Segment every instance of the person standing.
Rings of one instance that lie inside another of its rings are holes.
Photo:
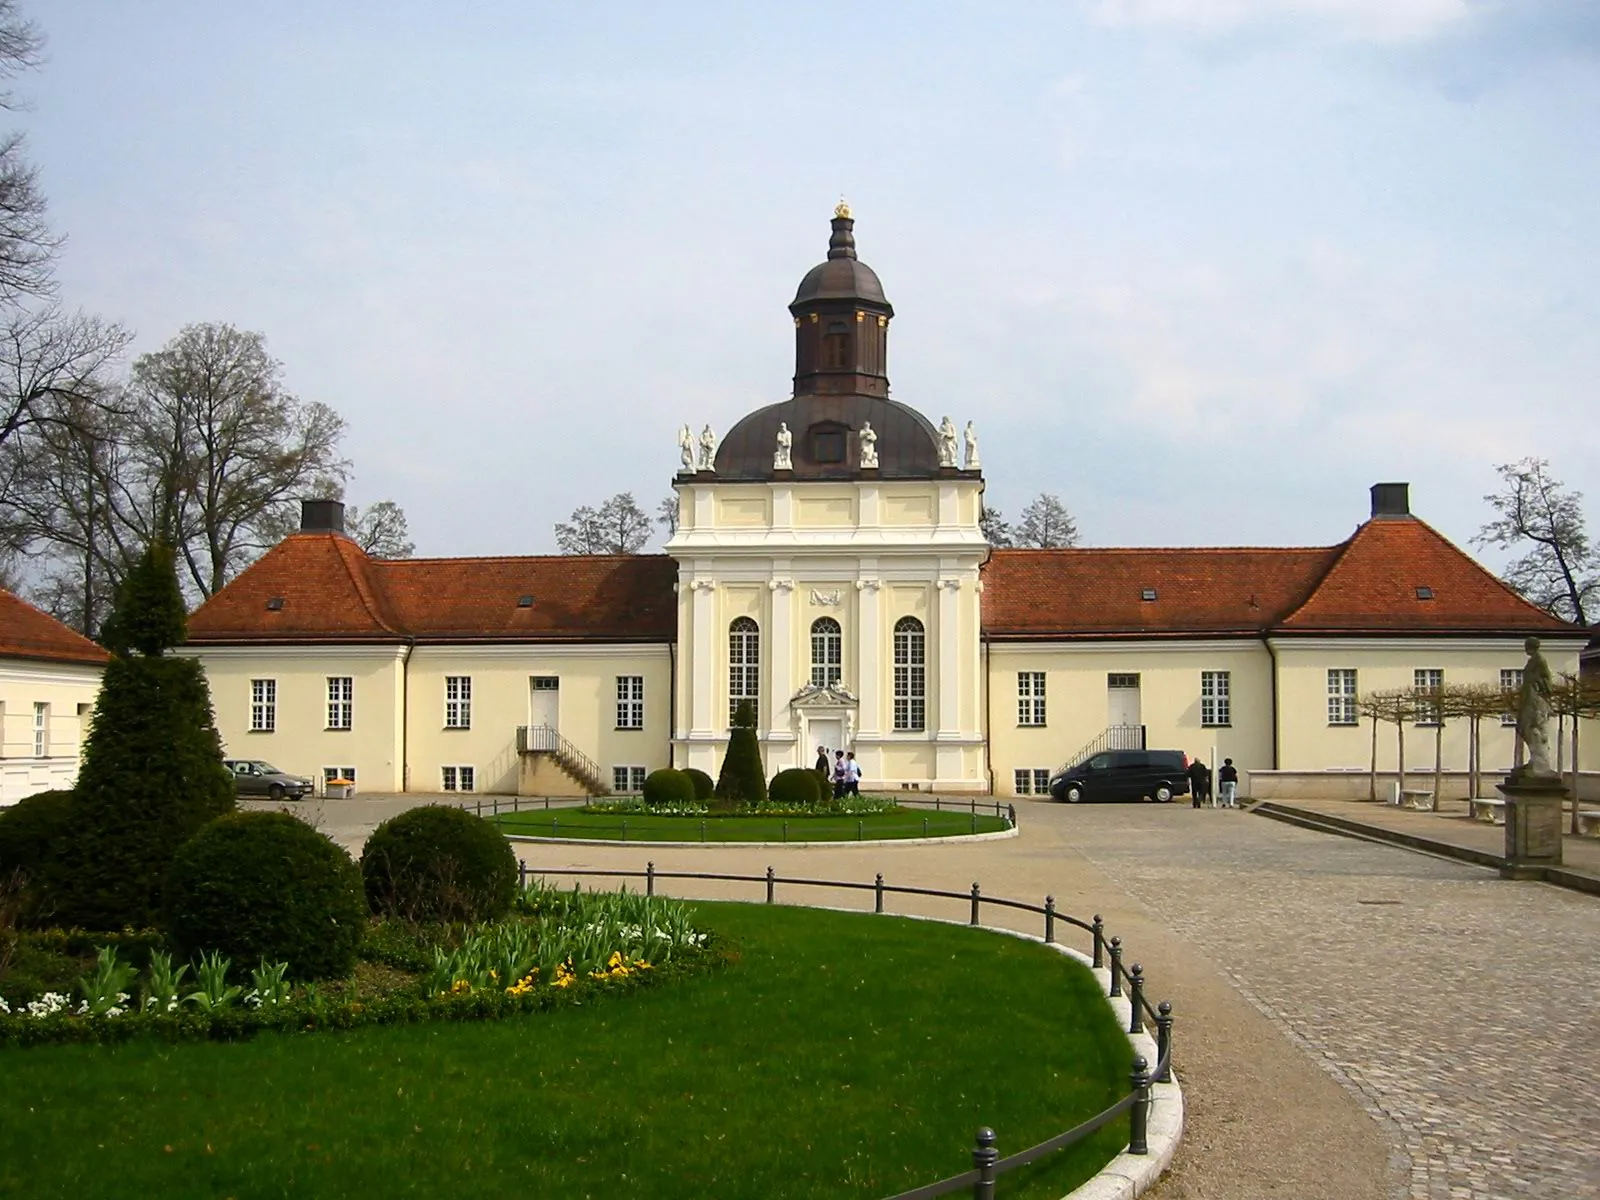
[[[1238,773],[1231,758],[1225,758],[1224,764],[1218,773],[1218,788],[1219,800],[1221,807],[1230,808],[1236,808]]]
[[[824,782],[829,781],[830,771],[830,765],[828,760],[826,748],[822,746],[817,746],[817,758],[813,768]]]
[[[1202,760],[1197,758],[1189,764],[1186,773],[1190,783],[1192,807],[1199,810],[1209,797],[1210,785],[1210,770]]]
[[[859,785],[862,777],[862,771],[860,765],[857,761],[853,752],[849,752],[846,759],[847,773],[846,794],[853,796],[860,796],[860,791]]]
[[[843,798],[849,778],[849,773],[843,750],[837,750],[835,754],[835,760],[832,773],[833,794],[835,801]]]

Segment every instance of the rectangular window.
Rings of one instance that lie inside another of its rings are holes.
[[[1499,675],[1500,688],[1502,692],[1512,695],[1520,692],[1523,678],[1523,668],[1501,669]],[[1516,727],[1516,715],[1514,707],[1501,714],[1500,720],[1501,726]]]
[[[1231,725],[1230,671],[1201,671],[1201,722],[1203,727],[1225,727]]]
[[[1334,668],[1328,670],[1328,696],[1327,700],[1328,724],[1334,726],[1358,725],[1357,685],[1357,671],[1353,669]]]
[[[1419,700],[1416,723],[1420,727],[1434,727],[1442,724],[1442,717],[1438,701],[1438,697],[1443,687],[1444,673],[1442,669],[1420,669],[1414,669],[1414,690]]]
[[[445,676],[445,729],[469,729],[471,725],[471,699],[472,681],[470,676]]]
[[[332,730],[348,730],[352,729],[353,709],[353,679],[349,677],[327,677],[327,729]]]
[[[322,773],[324,784],[324,792],[329,783],[342,782],[353,786],[356,782],[356,768],[352,766],[323,766]]]
[[[612,791],[617,794],[636,793],[642,792],[647,772],[644,766],[614,766]]]
[[[33,709],[34,757],[41,758],[49,757],[49,705],[45,703],[35,703]]]
[[[1019,672],[1017,677],[1018,715],[1018,725],[1042,727],[1046,725],[1046,702],[1045,697],[1046,677],[1044,672]]]
[[[275,732],[276,704],[276,681],[272,679],[252,679],[251,684],[251,701],[250,732]]]
[[[442,790],[448,792],[473,792],[475,788],[475,767],[468,765],[455,765],[441,767]]]
[[[1016,795],[1049,795],[1050,770],[1046,769],[1029,769],[1023,768],[1014,770],[1014,790]]]
[[[642,676],[617,676],[616,680],[617,698],[616,727],[621,730],[642,730],[644,726],[644,681]]]
[[[1136,673],[1108,673],[1107,680],[1107,686],[1111,689],[1140,689],[1140,675]]]

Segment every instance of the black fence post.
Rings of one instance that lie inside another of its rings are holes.
[[[773,866],[769,866],[766,871],[766,903],[770,904],[774,903],[775,887],[775,874]]]
[[[1103,946],[1104,942],[1103,931],[1104,926],[1103,919],[1099,914],[1095,914],[1092,923],[1093,945],[1092,966],[1096,969],[1103,968]]]
[[[992,1128],[984,1127],[977,1132],[976,1144],[972,1153],[973,1166],[979,1173],[979,1179],[974,1183],[973,1194],[974,1200],[995,1200],[995,1166],[1000,1156],[996,1146],[996,1136]]]
[[[970,820],[970,831],[973,835],[977,833],[978,825],[976,813],[972,812]]]
[[[527,886],[527,866],[525,860],[519,858],[518,862],[519,870],[519,891],[525,891]]]
[[[980,924],[980,906],[981,900],[979,883],[975,881],[971,886],[971,905],[970,924],[976,926]]]
[[[481,799],[477,799],[475,802],[475,815],[481,818]]]
[[[1129,994],[1131,1014],[1128,1033],[1135,1034],[1143,1032],[1143,992],[1144,982],[1141,963],[1135,962],[1130,969],[1130,987]]]
[[[655,893],[655,865],[653,860],[647,862],[646,878],[647,890],[647,896],[653,896]]]
[[[1150,1080],[1147,1061],[1141,1056],[1136,1056],[1133,1061],[1130,1083],[1136,1097],[1130,1111],[1130,1135],[1128,1153],[1138,1155],[1148,1154],[1147,1130],[1150,1101]]]
[[[864,840],[864,820],[858,820],[858,841]]]
[[[498,795],[492,796],[492,815],[498,817]]]
[[[884,879],[882,873],[877,873],[875,880],[875,912],[881,915],[884,911]]]
[[[520,797],[513,797],[513,812],[514,814],[519,812]]]
[[[1109,942],[1110,968],[1110,996],[1122,996],[1121,975],[1121,946],[1120,937],[1114,935]]]
[[[1008,820],[1011,827],[1015,828],[1017,825],[1016,808],[1014,803],[1007,805],[1008,811]]]
[[[1157,1071],[1154,1077],[1157,1082],[1169,1082],[1171,1078],[1170,1064],[1172,1028],[1172,1004],[1168,1001],[1163,1001],[1158,1005],[1157,1026]]]
[[[1055,921],[1055,904],[1053,895],[1047,895],[1045,902],[1045,941],[1050,944],[1055,941],[1054,925]]]
[[[926,838],[929,834],[929,818],[924,817],[922,822],[923,826],[923,837]]]
[[[555,837],[559,835],[559,817],[552,817],[552,837]]]

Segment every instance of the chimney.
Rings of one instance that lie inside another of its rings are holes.
[[[1410,516],[1409,501],[1409,484],[1405,482],[1374,483],[1371,488],[1371,514],[1372,518]]]
[[[329,499],[313,500],[306,499],[301,502],[302,514],[300,532],[345,532],[344,513],[345,506],[342,501]]]

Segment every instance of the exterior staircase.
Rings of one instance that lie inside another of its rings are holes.
[[[600,767],[553,727],[547,724],[517,727],[517,748],[519,755],[545,755],[591,796],[607,795],[612,791]]]
[[[1141,725],[1115,725],[1109,726],[1062,764],[1061,770],[1074,766],[1097,754],[1111,750],[1146,749],[1146,726]]]

